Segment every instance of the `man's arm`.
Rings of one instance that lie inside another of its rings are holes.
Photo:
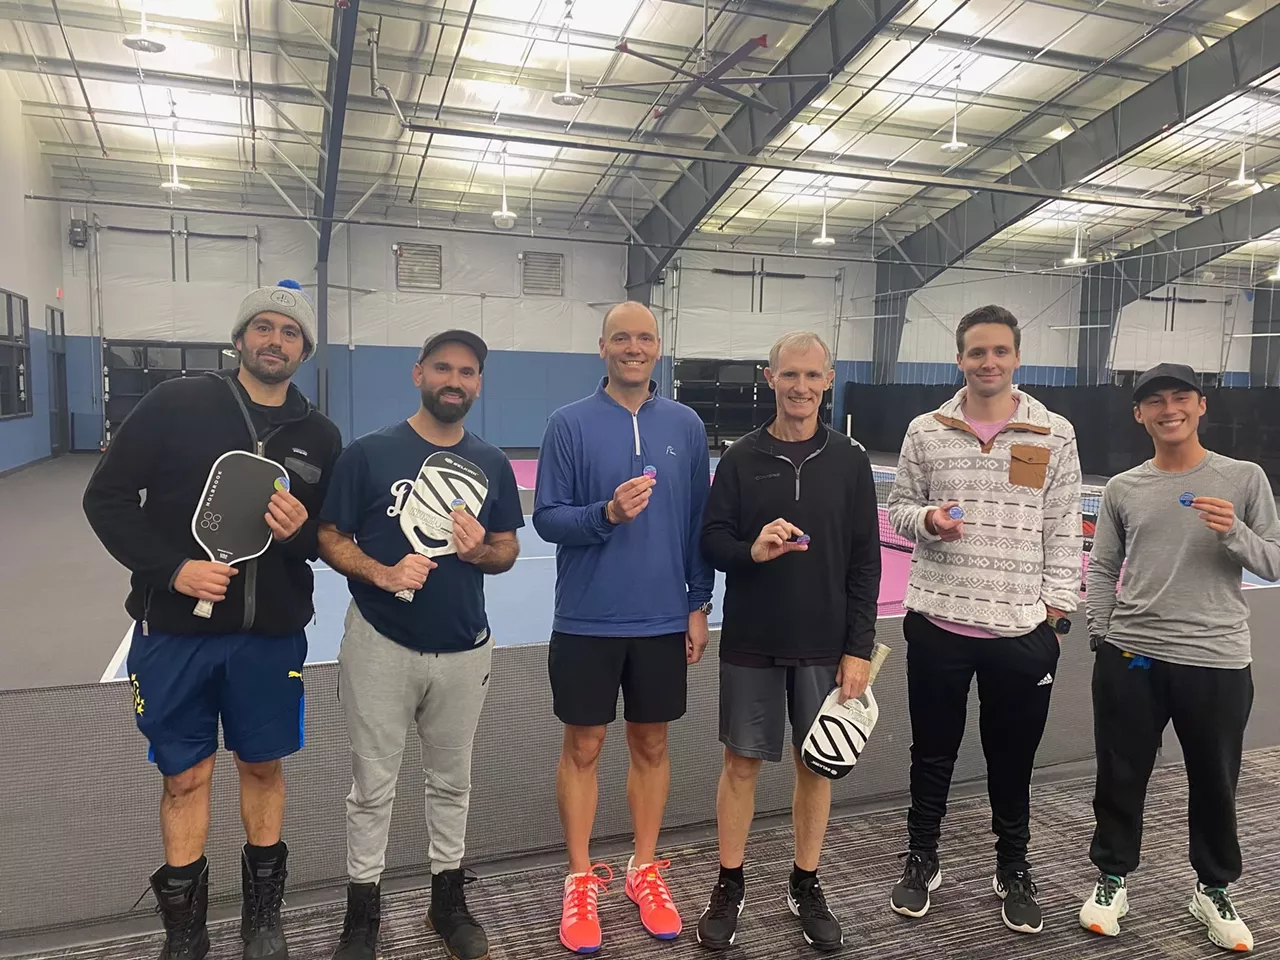
[[[155,390],[142,399],[117,430],[108,449],[95,470],[83,494],[82,505],[89,524],[112,557],[155,589],[171,590],[180,568],[191,558],[167,540],[163,533],[156,528],[143,510],[140,492],[152,482],[163,440],[171,428],[166,417],[169,390]]]
[[[843,654],[869,661],[875,642],[875,632],[882,567],[879,539],[878,506],[871,463],[865,454],[861,454],[856,483],[846,583],[846,615],[847,625]]]
[[[704,511],[700,545],[701,551],[714,569],[725,571],[752,566],[751,547],[755,537],[743,540],[740,535],[740,493],[736,469],[732,459],[732,452],[728,452],[721,460],[710,488]]]
[[[491,531],[483,534],[483,542],[476,550],[465,553],[460,549],[458,555],[460,559],[477,567],[485,574],[501,574],[511,569],[519,556],[519,541],[515,531]],[[478,523],[472,517],[472,521],[478,527]]]
[[[1114,481],[1105,488],[1097,520],[1093,545],[1089,558],[1086,582],[1086,624],[1089,637],[1104,638],[1108,635],[1110,620],[1117,603],[1117,586],[1125,558],[1125,534],[1118,501],[1121,495]]]
[[[1080,467],[1074,431],[1056,456],[1053,470],[1047,481],[1043,503],[1042,544],[1043,557],[1041,599],[1046,607],[1063,614],[1076,610],[1079,604],[1083,539],[1080,506]]]
[[[940,539],[938,535],[928,529],[926,520],[935,505],[930,502],[928,476],[915,428],[909,428],[903,442],[895,478],[888,501],[888,515],[892,528],[901,536],[914,542],[932,542]]]
[[[600,501],[584,505],[575,504],[573,495],[574,471],[572,439],[561,417],[554,415],[549,420],[538,458],[533,526],[545,541],[566,546],[583,546],[603,543],[612,533],[614,526],[604,514],[608,501]]]
[[[705,427],[698,420],[694,433],[690,486],[690,511],[686,542],[686,556],[685,573],[690,611],[695,610],[711,600],[714,586],[714,570],[701,550],[701,533],[711,485],[709,455]]]
[[[411,552],[394,567],[389,567],[369,557],[356,543],[353,536],[340,531],[333,523],[321,522],[318,533],[318,552],[321,559],[345,577],[358,580],[393,594],[407,589],[416,591],[423,586],[430,571],[437,565],[427,558]]]
[[[1222,543],[1229,556],[1247,570],[1268,581],[1280,580],[1280,527],[1275,500],[1265,473],[1260,466],[1254,465],[1246,489],[1246,501],[1227,533],[1221,535]]]

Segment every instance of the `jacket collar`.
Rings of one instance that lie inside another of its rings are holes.
[[[300,422],[311,415],[314,405],[291,380],[288,387],[284,406],[290,415],[286,423]],[[227,369],[218,371],[209,371],[204,374],[221,380],[242,405],[245,398],[245,393],[237,381],[238,369]]]
[[[1012,392],[1019,402],[1013,419],[1007,424],[1006,429],[1016,429],[1048,436],[1052,430],[1048,408],[1023,390],[1016,389]],[[953,397],[942,405],[934,414],[935,419],[946,426],[972,433],[963,413],[963,403],[967,393],[967,386],[961,388]]]
[[[754,449],[769,456],[782,456],[778,440],[769,432],[768,427],[776,421],[776,413],[751,435],[751,443]],[[832,430],[819,420],[818,425],[818,434],[821,438],[817,453],[823,452],[832,434]]]
[[[607,392],[608,377],[606,374],[601,380],[595,393],[597,397],[609,403],[621,408],[621,405],[611,396]],[[650,378],[649,385],[649,391],[645,403],[653,400],[659,396],[657,383]]]

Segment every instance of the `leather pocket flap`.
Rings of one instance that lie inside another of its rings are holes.
[[[1036,445],[1016,444],[1010,447],[1010,458],[1029,464],[1040,465],[1047,465],[1050,461],[1051,452],[1048,448]]]

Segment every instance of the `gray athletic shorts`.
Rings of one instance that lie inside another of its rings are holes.
[[[835,685],[838,666],[802,666],[746,667],[720,662],[719,739],[729,750],[740,756],[777,762],[782,759],[786,719],[791,721],[793,746],[800,747],[825,699]]]

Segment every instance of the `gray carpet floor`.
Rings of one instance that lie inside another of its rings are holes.
[[[988,808],[983,798],[954,801],[945,825],[942,856],[944,881],[926,918],[913,922],[888,910],[889,890],[899,874],[905,815],[900,809],[840,818],[831,823],[821,871],[831,905],[844,924],[847,942],[840,957],[977,959],[1192,958],[1223,956],[1186,911],[1194,877],[1186,861],[1186,783],[1180,766],[1166,766],[1154,776],[1148,802],[1142,868],[1130,880],[1132,910],[1118,939],[1099,938],[1078,929],[1075,914],[1094,877],[1086,852],[1092,828],[1091,782],[1076,780],[1037,787],[1034,795],[1033,860],[1046,920],[1045,933],[1032,937],[1006,931],[990,886],[993,857]],[[1239,823],[1247,868],[1235,890],[1237,905],[1255,933],[1258,955],[1275,956],[1280,938],[1280,748],[1248,753],[1239,789]],[[486,878],[468,889],[473,912],[488,926],[494,960],[567,956],[557,941],[561,868],[551,867]],[[606,943],[600,956],[620,960],[709,956],[695,943],[694,926],[716,872],[714,841],[665,852],[673,861],[668,880],[685,919],[685,931],[675,943],[657,943],[644,934],[619,879],[600,903]],[[747,904],[740,923],[739,941],[726,958],[798,958],[818,955],[804,943],[785,903],[785,884],[791,861],[790,828],[781,826],[753,834],[747,855]],[[414,891],[384,897],[383,960],[440,960],[446,953],[424,922],[426,893]],[[288,911],[287,926],[293,960],[328,960],[342,923],[340,905]],[[38,955],[42,959],[139,960],[157,955],[160,937],[153,935]],[[230,960],[241,956],[234,923],[214,926],[212,960]]]

